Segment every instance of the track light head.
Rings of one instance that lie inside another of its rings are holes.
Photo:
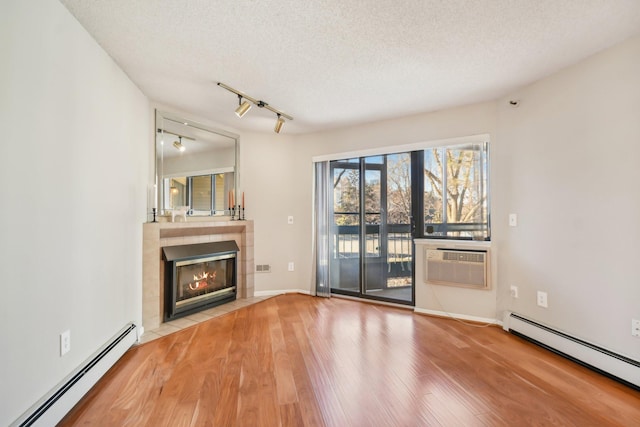
[[[277,114],[277,121],[274,129],[275,133],[279,133],[285,121],[284,119],[293,120],[293,117],[273,107],[266,102],[249,96],[246,94],[226,85],[222,82],[218,82],[217,85],[222,88],[237,95],[239,100],[239,105],[236,109],[235,112],[238,117],[241,117],[251,108],[252,104],[260,108],[263,108]]]
[[[239,118],[241,118],[248,112],[251,107],[251,102],[247,101],[242,102],[243,97],[240,95],[238,95],[239,101],[239,106],[236,108],[235,113]]]
[[[174,141],[173,144],[174,147],[181,152],[184,152],[186,148],[182,143],[181,140],[182,137],[180,135],[179,140],[180,141]]]
[[[280,133],[282,127],[285,121],[281,116],[280,114],[277,114],[277,119],[274,130],[276,133]]]

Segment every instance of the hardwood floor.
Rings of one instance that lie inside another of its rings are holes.
[[[271,298],[131,349],[62,421],[61,426],[89,425],[106,426],[555,426],[640,426],[640,393],[494,327],[479,328],[451,320],[420,315],[407,310],[334,298],[326,299],[290,294]]]

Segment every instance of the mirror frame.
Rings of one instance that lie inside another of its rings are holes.
[[[166,119],[181,123],[199,130],[213,133],[233,140],[235,153],[234,160],[235,164],[233,165],[234,181],[233,189],[237,199],[239,193],[240,183],[239,165],[240,159],[240,135],[207,125],[200,122],[185,118],[181,115],[166,111],[155,109],[154,132],[154,199],[151,203],[151,208],[156,208],[156,217],[166,216],[167,212],[162,208],[163,204],[162,183],[163,177],[158,174],[161,167],[160,153],[162,149],[158,142],[158,129],[164,129],[162,121]],[[230,209],[224,209],[224,215],[217,215],[215,216],[230,217],[231,213]],[[198,217],[209,218],[213,217],[213,215],[198,215]],[[193,170],[193,172],[199,172],[200,168]]]

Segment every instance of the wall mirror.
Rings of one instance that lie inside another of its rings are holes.
[[[230,215],[231,200],[235,200],[239,181],[238,164],[239,136],[166,112],[156,110],[156,192],[153,204],[159,215],[169,215],[173,212],[186,211],[188,216],[201,216]]]

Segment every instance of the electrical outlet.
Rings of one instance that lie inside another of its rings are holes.
[[[537,294],[537,305],[544,308],[548,308],[548,304],[547,293],[542,291],[538,291]]]
[[[640,320],[636,319],[632,319],[632,336],[639,337],[640,337]]]
[[[288,271],[292,272],[293,270],[294,272],[294,262],[289,262],[288,265]]]
[[[294,224],[294,217],[290,215],[290,216],[287,217],[287,223],[290,225]]]
[[[518,226],[517,225],[517,214],[513,213],[509,214],[509,226],[514,227]]]
[[[66,330],[60,334],[60,356],[63,356],[70,351],[71,347],[70,338],[70,330]]]
[[[510,289],[510,294],[512,298],[518,298],[518,287],[516,286],[511,286]]]

